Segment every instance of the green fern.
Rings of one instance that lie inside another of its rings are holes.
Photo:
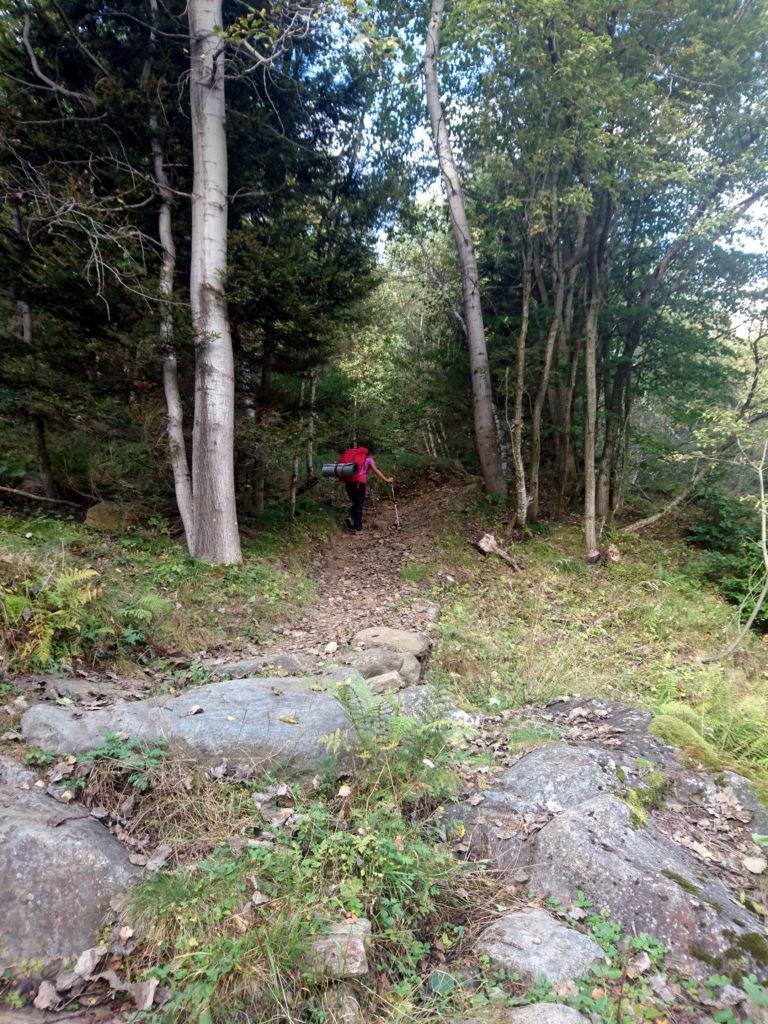
[[[14,663],[22,668],[30,666],[44,667],[57,660],[61,660],[77,650],[83,611],[99,594],[99,590],[89,584],[99,574],[94,570],[63,567],[48,586],[38,587],[27,586],[25,593],[17,593],[0,588],[0,602],[4,614],[6,639],[12,653]]]

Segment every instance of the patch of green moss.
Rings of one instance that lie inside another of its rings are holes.
[[[620,782],[624,783],[626,780],[626,773],[620,765],[616,767],[616,774]]]
[[[649,818],[648,811],[641,805],[633,800],[632,797],[635,791],[631,790],[626,795],[621,797],[629,807],[630,813],[630,824],[633,830],[637,831],[643,828],[648,824]]]
[[[747,932],[737,938],[725,954],[728,959],[735,959],[745,954],[762,966],[768,965],[768,940],[758,932]]]
[[[723,960],[708,953],[701,947],[694,943],[689,945],[690,953],[697,959],[716,969],[721,969],[723,965]]]
[[[717,768],[721,766],[721,760],[715,748],[689,723],[676,715],[664,713],[655,717],[649,728],[649,732],[669,744],[680,748],[686,753],[693,757],[706,767]]]
[[[666,868],[662,868],[661,874],[668,879],[674,882],[691,895],[700,896],[700,889],[688,879]]]

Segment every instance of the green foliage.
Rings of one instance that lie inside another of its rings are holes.
[[[99,590],[91,584],[98,574],[95,570],[62,567],[53,578],[40,585],[20,586],[16,592],[0,587],[0,607],[5,621],[4,640],[10,652],[12,662],[21,666],[44,666],[57,661],[68,660],[81,650],[81,636],[88,606],[99,596]]]
[[[740,606],[745,618],[751,613],[762,581],[762,557],[759,541],[759,522],[754,510],[742,499],[734,495],[729,495],[716,487],[709,487],[697,501],[697,513],[689,524],[687,536],[690,543],[704,550],[704,570],[706,575],[731,602]],[[756,624],[763,627],[768,623],[768,610],[764,609],[757,615]]]
[[[327,535],[331,526],[325,512],[319,512],[294,525],[280,523],[244,546],[244,562],[241,566],[213,567],[195,561],[162,531],[134,529],[106,539],[71,519],[0,517],[8,562],[0,562],[0,601],[5,612],[0,620],[0,642],[5,644],[7,661],[15,667],[70,665],[77,659],[89,661],[144,660],[170,650],[191,651],[224,640],[236,644],[263,637],[272,623],[290,616],[308,600],[314,590],[302,564],[302,554],[308,544]],[[100,568],[82,568],[83,563]]]
[[[123,734],[111,732],[106,734],[99,746],[88,752],[84,760],[95,763],[104,762],[117,767],[125,774],[127,783],[141,793],[149,788],[151,775],[169,756],[167,745],[159,741],[152,747],[135,739],[126,738]]]
[[[424,699],[414,712],[405,715],[395,695],[374,693],[365,682],[341,683],[336,690],[337,698],[347,713],[355,733],[356,741],[355,756],[365,785],[389,788],[402,801],[409,802],[427,799],[434,802],[455,795],[461,781],[453,768],[458,756],[458,744],[467,732],[466,727],[448,717],[449,703],[438,695]],[[343,737],[335,736],[327,739],[330,749],[337,750]]]
[[[469,895],[456,892],[461,868],[445,845],[437,822],[404,811],[400,798],[408,802],[410,787],[406,771],[397,775],[406,780],[400,790],[390,769],[395,751],[388,751],[377,768],[370,764],[337,794],[304,794],[295,786],[290,798],[295,813],[291,827],[260,825],[263,837],[272,838],[239,855],[221,848],[191,871],[182,868],[146,879],[129,897],[126,916],[145,938],[150,974],[173,984],[174,997],[155,1017],[161,1021],[225,1022],[242,1013],[260,1018],[283,1015],[290,1019],[319,1013],[323,987],[305,956],[313,935],[321,933],[326,922],[365,916],[372,922],[377,968],[405,992],[419,986],[418,971],[436,939],[447,945],[460,940]]]

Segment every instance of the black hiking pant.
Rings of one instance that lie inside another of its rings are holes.
[[[366,484],[361,482],[346,482],[345,486],[351,505],[349,517],[352,522],[355,531],[361,531],[363,520],[363,509],[366,492]]]

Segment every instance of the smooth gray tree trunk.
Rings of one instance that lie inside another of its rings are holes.
[[[172,226],[172,207],[173,195],[167,171],[161,128],[154,104],[149,117],[150,137],[154,176],[160,198],[160,207],[158,217],[158,231],[162,255],[159,282],[160,310],[160,336],[163,353],[163,381],[167,414],[167,433],[176,500],[190,554],[194,555],[194,517],[192,485],[183,430],[183,407],[179,391],[177,360],[174,348],[174,327],[171,301],[173,296],[176,261],[176,251]],[[158,10],[158,0],[149,0],[152,22],[150,53],[146,61],[142,78],[146,80],[150,75],[155,38],[155,22]]]
[[[193,178],[190,293],[196,350],[192,472],[194,504],[194,556],[210,563],[236,563],[242,561],[236,511],[234,463],[234,358],[224,287],[227,264],[227,202],[228,174],[225,121],[225,52],[216,30],[222,27],[222,0],[189,0],[188,11],[190,42],[190,97],[192,128]]]
[[[479,277],[474,246],[466,211],[459,172],[453,153],[440,97],[437,67],[441,28],[446,0],[432,0],[424,56],[425,92],[434,145],[445,187],[461,273],[463,306],[468,346],[473,396],[473,412],[476,443],[486,489],[490,493],[506,495],[506,488],[494,418],[491,382],[479,286]]]
[[[585,326],[585,368],[586,390],[586,414],[584,428],[584,520],[586,559],[590,562],[596,560],[599,554],[597,541],[596,522],[596,492],[595,445],[597,410],[597,392],[596,359],[599,300],[599,285],[595,274],[591,281],[590,293]]]

